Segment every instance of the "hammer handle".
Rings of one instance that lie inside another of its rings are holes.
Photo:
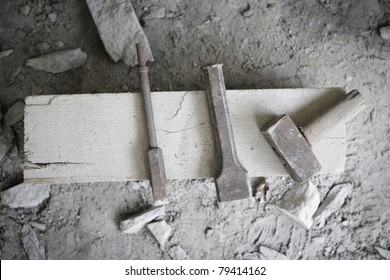
[[[319,142],[322,138],[330,133],[334,129],[350,120],[366,107],[367,103],[363,95],[357,90],[353,90],[348,93],[344,99],[333,106],[329,110],[301,129],[302,132],[306,138],[306,139],[312,146]]]

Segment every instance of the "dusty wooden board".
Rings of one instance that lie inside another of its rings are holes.
[[[26,161],[24,171],[25,182],[38,183],[96,182],[147,179],[147,168],[144,153],[148,149],[140,93],[119,93],[117,94],[87,94],[77,95],[31,96],[26,98],[25,119],[25,143]],[[227,91],[228,100],[239,158],[252,176],[286,175],[285,170],[261,133],[259,128],[275,116],[288,113],[297,124],[303,124],[314,117],[345,93],[341,88],[324,88],[322,89],[278,89],[256,90],[233,90]],[[205,91],[187,91],[183,92],[152,92],[158,140],[164,154],[167,176],[171,179],[184,179],[211,177],[215,175],[217,168],[216,156]],[[341,126],[315,146],[314,149],[323,167],[321,173],[343,172],[345,160],[345,127]]]

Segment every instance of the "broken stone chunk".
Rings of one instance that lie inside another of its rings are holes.
[[[50,48],[50,45],[46,42],[40,42],[42,43],[38,43],[36,46],[37,50],[42,53],[43,53],[47,52]]]
[[[163,221],[159,221],[147,224],[146,226],[158,242],[160,244],[160,248],[164,251],[165,251],[166,245],[167,242],[172,233],[172,229],[170,225],[167,224],[165,220],[161,220]]]
[[[345,183],[339,184],[334,186],[329,192],[324,200],[316,212],[313,217],[315,224],[322,226],[324,225],[326,219],[340,208],[344,203],[346,198],[350,195],[352,191],[352,187],[353,187],[351,183]]]
[[[5,191],[0,194],[1,199],[1,203],[8,206],[12,208],[30,208],[37,207],[47,199],[49,198],[50,194],[50,186],[46,185],[34,185],[20,184]]]
[[[57,16],[57,14],[55,13],[50,13],[48,16],[50,20],[52,23],[56,22]]]
[[[285,255],[277,251],[270,248],[264,246],[260,246],[259,250],[260,254],[260,258],[263,260],[285,260],[287,259]]]
[[[310,229],[313,223],[313,215],[316,211],[320,202],[319,194],[316,186],[315,186],[309,181],[301,184],[295,184],[284,196],[277,204],[277,206],[281,212],[285,214],[306,229]]]
[[[4,58],[8,56],[13,53],[13,49],[10,49],[2,51],[0,53],[0,59]]]
[[[46,225],[44,224],[33,221],[29,222],[30,225],[35,228],[41,231],[45,231],[46,229]]]
[[[136,15],[130,0],[87,0],[87,3],[103,43],[107,52],[114,62],[121,60],[130,67],[138,64],[136,45],[138,43],[144,43],[146,56],[148,61],[153,61],[153,56],[147,39]]]
[[[27,255],[29,260],[42,260],[46,259],[46,254],[43,246],[41,245],[37,235],[30,225],[26,224],[22,227],[21,234],[22,232],[22,238],[23,246]]]
[[[379,31],[381,38],[385,40],[390,40],[390,24],[389,26],[385,26],[380,28]]]
[[[31,7],[27,5],[24,5],[20,7],[19,12],[23,15],[27,16],[29,15],[31,11]]]
[[[168,254],[171,258],[173,260],[185,260],[187,258],[187,254],[184,250],[180,245],[176,245],[176,246],[171,247],[168,252]]]
[[[166,10],[164,7],[153,6],[147,10],[142,17],[142,20],[149,20],[156,19],[165,18]]]
[[[381,256],[387,260],[390,260],[390,250],[385,249],[377,246],[376,248],[375,246],[375,248]]]
[[[15,34],[15,35],[17,39],[22,40],[26,37],[26,32],[22,31],[24,30],[18,29]]]
[[[77,49],[65,50],[34,58],[27,60],[26,65],[38,70],[49,72],[54,74],[64,72],[75,68],[83,66],[87,58],[87,54],[83,52],[80,48]]]
[[[165,207],[163,206],[157,206],[159,207],[154,207],[152,208],[137,214],[125,220],[121,221],[120,226],[121,231],[124,233],[136,233],[144,227],[145,227],[145,225],[159,217],[164,215],[165,213]]]
[[[4,156],[8,153],[12,146],[13,146],[14,134],[13,130],[7,126],[1,126],[0,129],[0,161],[2,160]]]
[[[25,105],[23,101],[17,101],[9,108],[4,117],[4,124],[8,126],[11,126],[22,120],[24,115],[24,109]]]

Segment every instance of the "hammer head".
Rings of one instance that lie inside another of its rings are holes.
[[[320,170],[321,166],[313,152],[310,144],[306,140],[304,136],[288,115],[282,115],[269,122],[266,126],[262,128],[262,132],[266,139],[280,159],[293,180],[299,182],[304,182]]]

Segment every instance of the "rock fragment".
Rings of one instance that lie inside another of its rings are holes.
[[[382,39],[386,40],[390,40],[390,25],[386,26],[384,26],[379,29],[379,33]]]
[[[159,217],[164,215],[165,213],[165,207],[163,206],[157,206],[159,207],[154,207],[152,208],[137,214],[125,220],[121,221],[120,226],[121,231],[124,233],[136,233],[144,227],[145,227],[145,225]]]
[[[22,227],[21,234],[22,232],[22,240],[24,249],[28,256],[29,261],[30,260],[42,260],[46,259],[46,254],[43,246],[41,245],[37,235],[30,225],[26,224]]]
[[[313,217],[315,224],[322,226],[324,225],[326,219],[340,208],[344,203],[346,198],[350,195],[352,191],[352,187],[353,187],[351,183],[344,183],[333,186],[320,206],[316,212]]]
[[[245,260],[257,260],[261,259],[261,254],[258,252],[247,252],[242,254],[242,259]]]
[[[24,109],[25,105],[23,101],[17,101],[9,108],[4,117],[4,124],[8,126],[11,126],[22,120],[24,116]]]
[[[136,48],[136,43],[142,43],[145,45],[145,49],[147,60],[153,61],[153,56],[148,41],[140,24],[130,1],[131,0],[87,0],[87,3],[103,43],[107,52],[114,62],[121,60],[128,66],[133,66],[138,64]]]
[[[277,206],[281,212],[285,214],[306,229],[310,229],[313,223],[313,215],[318,208],[320,201],[319,193],[318,192],[317,187],[313,185],[309,180],[308,182],[300,184],[295,184],[284,196],[277,204]]]
[[[37,44],[36,47],[39,52],[43,53],[47,52],[50,48],[50,45],[46,42],[41,42]]]
[[[2,192],[0,195],[2,204],[8,206],[12,208],[31,208],[36,207],[43,203],[47,199],[49,198],[50,194],[50,186],[46,185],[28,185],[22,183],[7,190]]]
[[[56,22],[57,16],[57,14],[55,13],[50,13],[48,16],[48,17],[52,23]]]
[[[172,228],[171,226],[167,224],[165,220],[161,220],[163,221],[159,221],[147,224],[146,226],[158,242],[160,244],[160,248],[164,251],[165,251],[167,242],[172,233]]]
[[[264,246],[260,246],[259,250],[260,254],[260,258],[263,260],[285,260],[287,259],[285,255],[277,251],[270,248]]]
[[[15,33],[16,38],[20,40],[23,40],[26,36],[27,35],[26,32],[20,29],[18,29]]]
[[[14,135],[14,133],[12,129],[7,126],[1,126],[0,129],[0,161],[2,160],[5,155],[9,152],[13,145]]]
[[[29,222],[30,225],[35,228],[41,231],[45,231],[46,229],[46,225],[44,224],[33,221]]]
[[[376,246],[375,248],[381,256],[387,260],[390,260],[390,250],[389,250]]]
[[[11,54],[13,53],[13,49],[10,49],[2,51],[0,53],[0,59],[7,57]]]
[[[31,7],[27,5],[24,5],[20,7],[19,12],[23,15],[27,16],[29,15],[31,11]]]
[[[26,65],[35,69],[44,71],[49,72],[54,74],[64,72],[75,68],[83,66],[87,58],[87,54],[83,52],[80,48],[76,49],[65,50],[34,58],[27,60]]]
[[[171,247],[168,252],[168,254],[171,258],[173,260],[185,260],[187,258],[187,254],[184,250],[180,245],[176,245],[176,246]]]
[[[166,14],[166,10],[165,7],[153,6],[152,6],[143,14],[142,19],[143,20],[148,20],[165,18]]]

